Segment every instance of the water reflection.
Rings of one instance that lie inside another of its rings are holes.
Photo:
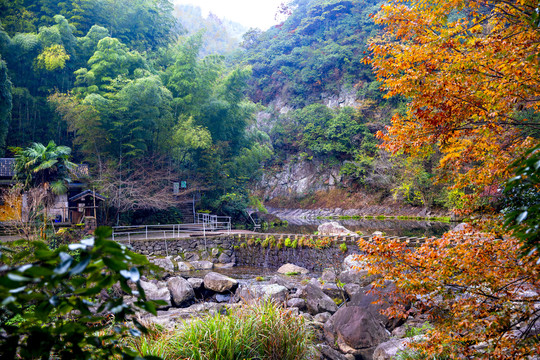
[[[290,218],[283,218],[288,221],[288,226],[284,227],[274,227],[263,231],[269,233],[309,234],[316,232],[319,225],[326,222],[335,221],[352,231],[360,231],[367,235],[379,230],[389,236],[399,236],[422,237],[441,236],[453,227],[453,224],[441,222],[408,220],[386,220],[368,219],[342,220]]]

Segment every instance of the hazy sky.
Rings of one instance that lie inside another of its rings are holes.
[[[247,27],[257,27],[264,30],[278,23],[275,19],[275,15],[278,7],[285,0],[174,0],[174,3],[183,4],[189,4],[199,6],[203,12],[203,16],[207,15],[209,11],[221,18],[225,18],[241,24]]]

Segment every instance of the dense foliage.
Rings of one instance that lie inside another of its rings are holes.
[[[222,205],[221,198],[235,193],[243,204],[248,198],[244,184],[257,176],[260,165],[273,151],[265,140],[247,130],[256,109],[244,96],[251,71],[249,67],[227,67],[222,57],[214,55],[201,58],[202,35],[181,36],[169,2],[160,0],[116,1],[86,0],[60,3],[45,1],[2,2],[0,38],[0,94],[2,101],[0,112],[0,144],[2,152],[9,146],[25,148],[35,142],[46,144],[50,141],[73,148],[73,162],[89,162],[96,189],[110,196],[110,191],[136,183],[142,164],[159,164],[142,173],[167,174],[166,179],[133,202],[157,204],[155,194],[166,188],[172,198],[172,181],[188,181],[188,190],[207,189],[204,206],[216,209]],[[123,205],[117,212],[141,207],[125,198],[113,203]],[[106,187],[104,179],[114,179],[118,186]],[[159,209],[164,209],[175,204],[166,201]],[[1,143],[5,133],[9,134],[6,144]]]
[[[455,191],[461,192],[462,211],[484,217],[470,226],[447,233],[440,239],[429,239],[418,248],[412,249],[396,240],[378,238],[371,242],[361,240],[362,259],[372,273],[381,276],[380,286],[386,280],[392,280],[396,286],[394,298],[386,312],[391,316],[404,317],[420,312],[429,313],[433,328],[410,345],[415,358],[479,358],[522,359],[537,356],[540,351],[537,329],[540,299],[538,244],[539,171],[537,117],[539,95],[537,58],[538,30],[537,1],[409,1],[396,0],[388,2],[376,16],[376,21],[385,27],[385,31],[371,43],[373,65],[389,96],[400,94],[410,99],[406,113],[395,115],[386,132],[380,133],[386,148],[395,152],[405,152],[419,160],[440,151],[439,167],[443,170],[443,179],[453,182]],[[506,218],[506,224],[501,220],[502,214],[493,211],[501,208]]]
[[[1,259],[3,266],[0,273],[0,295],[2,302],[0,325],[0,351],[5,358],[48,359],[52,357],[62,359],[115,359],[121,355],[126,359],[134,358],[135,354],[124,348],[118,340],[119,337],[138,336],[145,330],[136,320],[130,329],[125,321],[137,309],[156,313],[154,302],[145,301],[145,294],[140,284],[140,273],[147,261],[144,256],[135,254],[122,245],[106,239],[111,235],[111,229],[97,228],[94,237],[52,251],[42,241],[14,243],[8,248],[2,248]],[[122,294],[103,294],[104,289],[111,289],[116,282],[125,293],[138,297],[132,305],[124,303]],[[136,285],[136,289],[130,287],[128,281]]]
[[[402,95],[410,99],[406,113],[394,115],[389,131],[381,134],[387,149],[393,152],[403,152],[418,157],[432,153],[435,146],[442,154],[438,164],[443,172],[442,178],[453,183],[456,189],[466,189],[469,202],[478,208],[493,200],[502,182],[510,176],[508,167],[519,155],[538,142],[539,135],[537,124],[539,68],[536,63],[538,32],[537,26],[531,23],[537,5],[530,1],[455,1],[440,3],[431,1],[408,4],[402,1],[393,1],[385,5],[376,18],[377,23],[386,25],[386,32],[373,40],[371,46],[374,70],[388,92],[387,96]]]
[[[267,103],[278,97],[296,107],[308,105],[314,101],[320,100],[322,93],[333,94],[339,93],[343,87],[363,89],[367,89],[373,80],[370,68],[361,62],[363,52],[367,50],[367,39],[375,33],[375,27],[369,15],[377,10],[381,2],[376,0],[365,1],[347,0],[318,0],[314,1],[304,0],[295,0],[288,4],[291,14],[284,23],[263,33],[254,29],[245,34],[243,46],[246,50],[246,61],[253,66],[254,75],[253,79],[255,92],[250,95],[253,100]]]

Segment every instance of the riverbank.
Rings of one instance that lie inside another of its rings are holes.
[[[350,192],[344,189],[333,189],[326,191],[317,191],[303,197],[275,197],[263,202],[270,213],[282,218],[299,217],[309,218],[326,217],[356,217],[373,216],[416,217],[426,218],[435,217],[452,217],[451,213],[448,209],[432,208],[421,206],[413,206],[400,199],[395,199],[391,196],[382,197],[376,194],[372,194],[361,192]]]
[[[435,221],[446,222],[455,221],[453,217],[448,213],[433,213],[425,209],[417,209],[415,214],[410,208],[405,211],[395,213],[391,213],[389,208],[382,206],[372,206],[359,209],[327,208],[306,209],[302,208],[282,208],[266,206],[268,213],[282,219],[289,221],[289,219],[328,219],[351,220],[369,219],[388,220],[412,220]]]

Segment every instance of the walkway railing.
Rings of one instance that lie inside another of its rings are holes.
[[[118,241],[127,241],[129,242],[138,240],[159,239],[170,239],[187,237],[192,236],[201,236],[214,235],[219,232],[225,232],[230,236],[231,228],[231,221],[230,217],[220,217],[213,215],[214,216],[201,217],[200,222],[195,223],[183,224],[146,225],[132,226],[119,226],[113,227],[112,239]],[[225,221],[217,221],[219,220],[227,220]]]
[[[195,219],[198,224],[204,223],[209,224],[226,223],[230,223],[231,221],[231,217],[225,216],[220,216],[212,214],[206,213],[202,213],[198,212]]]

